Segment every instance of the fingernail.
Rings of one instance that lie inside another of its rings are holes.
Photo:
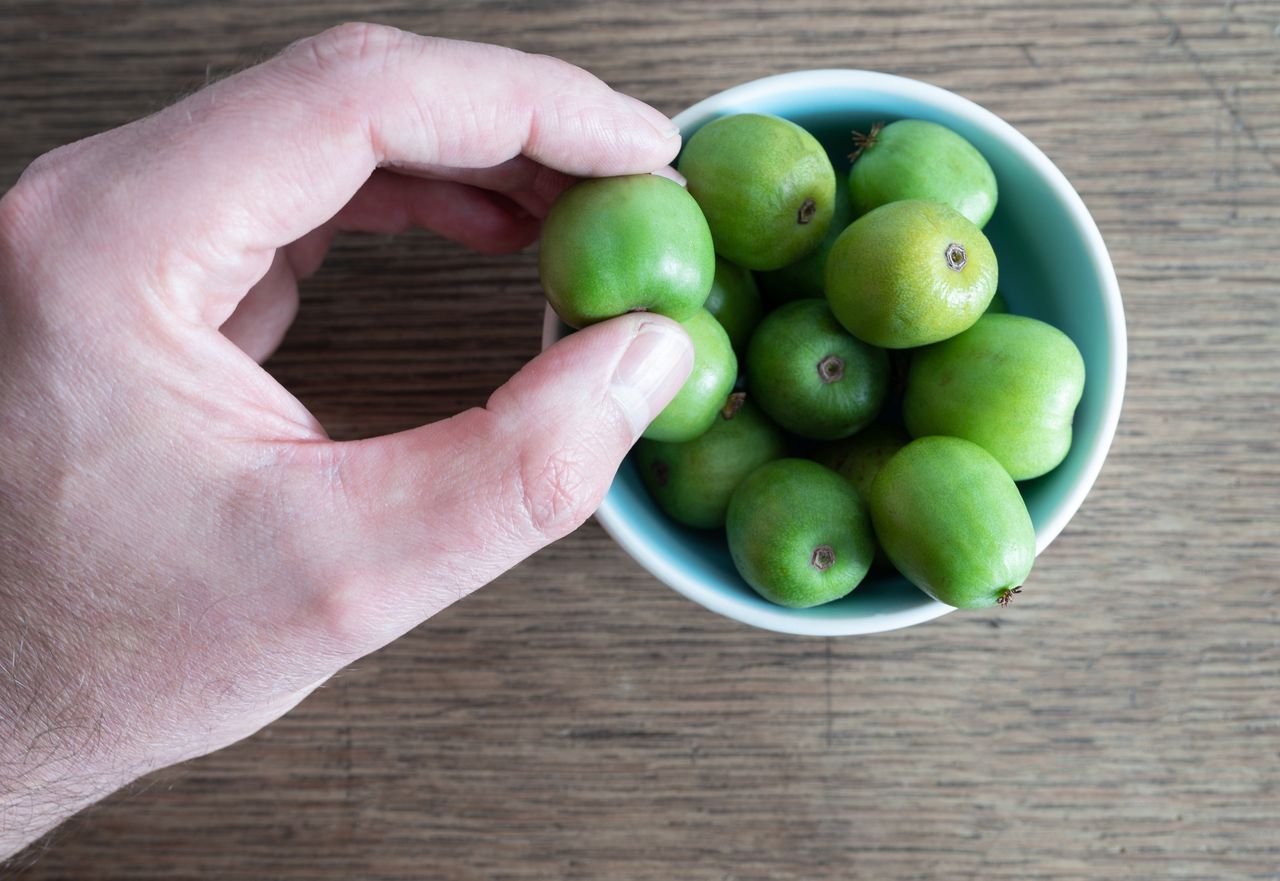
[[[682,387],[692,368],[694,355],[692,345],[687,335],[677,327],[656,322],[643,324],[618,363],[609,391],[626,416],[634,437],[638,438],[650,423]]]
[[[680,137],[680,129],[663,115],[649,108],[649,112],[643,112],[639,114],[665,141]]]
[[[664,139],[670,140],[680,135],[680,129],[664,114],[647,104],[624,94],[623,97],[627,99],[638,116],[642,118]]]

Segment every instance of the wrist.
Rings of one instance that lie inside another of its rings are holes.
[[[39,717],[28,703],[14,697],[10,690],[0,688],[0,861],[9,858],[87,806],[98,801],[140,776],[124,769],[123,763],[111,760],[102,724]]]

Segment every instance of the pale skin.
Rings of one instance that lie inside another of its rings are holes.
[[[533,360],[479,408],[393,436],[334,443],[307,410],[258,365],[278,344],[297,310],[297,281],[317,269],[336,231],[395,232],[422,225],[483,253],[510,251],[532,243],[550,202],[577,178],[653,171],[672,161],[680,139],[665,116],[567,63],[496,47],[427,38],[379,26],[356,24],[327,31],[140,121],[53,151],[35,161],[0,201],[0,856],[11,855],[76,811],[150,771],[219,749],[279,718],[344,665],[384,645],[582,523],[599,504],[624,454],[684,381],[693,362],[688,339],[675,323],[654,315],[625,315],[575,334]]]

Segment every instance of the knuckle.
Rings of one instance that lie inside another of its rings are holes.
[[[29,164],[20,177],[18,183],[29,182],[46,182],[58,180],[61,176],[76,145],[71,144],[58,147],[39,156]]]
[[[306,616],[310,623],[309,630],[318,637],[318,644],[322,651],[340,659],[353,659],[367,652],[376,640],[376,625],[369,591],[361,579],[336,578],[317,586],[309,601]]]
[[[288,53],[300,56],[304,62],[325,73],[336,71],[344,73],[353,69],[364,69],[371,66],[380,66],[402,41],[407,36],[405,32],[390,26],[365,22],[348,22],[328,29],[291,47]]]
[[[604,83],[597,77],[585,69],[558,57],[546,54],[532,54],[528,56],[533,65],[540,67],[540,73],[544,76],[551,77],[589,87],[603,87]]]
[[[44,217],[57,205],[66,173],[66,148],[62,147],[40,156],[27,167],[16,182],[0,199],[0,233],[6,241],[24,240],[40,226]]]
[[[279,459],[273,461],[280,478],[271,485],[272,501],[288,514],[291,526],[281,534],[280,546],[286,549],[289,568],[304,588],[290,614],[312,645],[329,657],[353,659],[368,651],[375,642],[381,621],[378,605],[379,575],[365,570],[344,551],[368,536],[359,526],[367,512],[353,507],[356,500],[349,495],[353,488],[349,480],[348,448],[337,444],[281,444]],[[256,488],[261,486],[259,474],[250,475]],[[340,511],[355,514],[353,518],[342,518]]]
[[[604,489],[576,455],[557,449],[548,454],[526,454],[520,458],[518,474],[521,508],[526,521],[537,534],[553,540],[562,537],[585,521],[594,511],[603,497]]]

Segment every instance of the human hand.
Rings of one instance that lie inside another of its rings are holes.
[[[675,323],[654,315],[629,315],[586,329],[548,349],[493,395],[485,408],[392,436],[338,443],[257,364],[277,345],[297,307],[297,279],[316,270],[335,230],[392,232],[423,225],[483,252],[512,250],[530,243],[550,202],[575,177],[651,171],[672,160],[680,142],[667,118],[566,63],[495,47],[425,38],[383,27],[349,24],[292,45],[276,58],[217,83],[158,114],[52,152],[36,161],[0,202],[0,855],[9,854],[78,809],[151,770],[220,748],[275,720],[341,667],[388,642],[584,521],[596,508],[626,451],[684,381],[693,360],[687,338]]]

